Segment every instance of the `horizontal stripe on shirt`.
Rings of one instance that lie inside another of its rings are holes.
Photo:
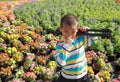
[[[65,65],[64,68],[65,69],[76,68],[74,67],[82,66],[85,64],[83,63],[87,63],[85,62],[87,61],[85,57],[84,60],[74,64],[69,65]]]
[[[76,75],[78,75],[87,70],[87,66],[85,66],[82,70],[75,72],[76,71],[71,72],[69,71],[63,70],[64,73],[68,75],[73,75],[71,76]]]
[[[62,72],[61,71],[61,75],[65,78],[70,79],[77,79],[81,78],[87,74],[87,71],[82,72],[81,74],[75,75],[68,75]]]

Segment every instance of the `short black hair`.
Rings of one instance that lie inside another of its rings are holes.
[[[66,15],[61,18],[60,26],[61,26],[65,25],[63,24],[71,26],[77,25],[78,27],[78,19],[75,15],[69,14]]]

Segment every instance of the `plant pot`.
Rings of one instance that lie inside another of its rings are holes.
[[[116,65],[115,69],[118,71],[120,71],[120,65]]]
[[[108,62],[111,62],[116,60],[116,56],[108,56]]]
[[[97,74],[100,70],[100,68],[95,64],[92,65],[94,73]]]
[[[120,53],[116,53],[116,58],[120,58]]]

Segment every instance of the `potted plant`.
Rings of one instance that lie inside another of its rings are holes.
[[[10,66],[6,66],[8,67],[1,67],[0,70],[0,76],[5,77],[12,75],[12,71],[10,70],[12,70]]]
[[[92,64],[94,59],[96,59],[97,55],[95,51],[91,50],[92,51],[88,51],[84,54],[86,54],[88,64],[91,65]]]
[[[101,71],[99,72],[98,73],[98,74],[101,79],[102,80],[106,82],[110,82],[111,80],[111,73],[110,75],[109,71]]]
[[[24,57],[22,53],[18,51],[17,53],[16,51],[15,55],[14,53],[12,57],[16,62],[21,62],[22,61]]]
[[[96,61],[95,59],[95,64],[94,62],[93,67],[95,70],[99,70],[99,71],[105,66],[105,62],[104,59],[100,58],[99,57]]]
[[[2,38],[0,38],[0,43],[4,42],[4,39]]]
[[[8,46],[4,43],[0,43],[0,47],[1,45],[0,50],[2,52],[4,52],[7,47],[5,46]]]
[[[88,66],[88,73],[94,75],[94,72],[92,67],[90,66]]]
[[[15,74],[16,78],[20,78],[23,77],[24,73],[24,69],[23,66],[21,66],[15,70],[17,72]]]
[[[38,51],[38,54],[45,55],[47,53],[48,45],[47,43],[39,43],[37,47]]]
[[[26,81],[22,79],[24,78],[12,78],[14,79],[8,82],[24,82]]]
[[[54,69],[58,66],[57,65],[55,61],[49,61],[47,65],[49,68]]]
[[[103,66],[102,70],[105,70],[111,73],[113,72],[113,68],[111,64],[112,63],[106,63],[105,66]]]
[[[26,82],[35,82],[35,79],[38,77],[32,72],[28,72],[24,73],[23,79],[24,78]]]
[[[45,70],[43,76],[44,82],[51,82],[52,78],[53,80],[54,73],[54,69],[49,68],[45,68],[47,69]]]
[[[39,65],[37,66],[35,66],[32,70],[37,76],[38,77],[37,80],[44,79],[42,77],[46,68],[44,67],[46,66]]]
[[[41,55],[37,56],[36,55],[37,63],[40,65],[46,65],[46,60],[47,56]]]

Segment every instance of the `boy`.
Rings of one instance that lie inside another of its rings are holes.
[[[76,35],[78,31],[78,20],[76,16],[69,14],[67,15],[65,15],[61,20],[60,27],[59,29],[62,33],[62,37],[63,37],[61,41],[58,42],[56,48],[57,54],[55,55],[55,59],[59,66],[62,67],[62,70],[60,75],[57,81],[55,82],[91,82],[89,78],[89,75],[87,73],[87,61],[85,55],[85,46],[84,48],[85,40],[86,40],[84,36],[80,35],[82,36],[76,36]],[[83,27],[79,29],[83,32],[87,31],[86,30],[86,29],[87,28]]]

